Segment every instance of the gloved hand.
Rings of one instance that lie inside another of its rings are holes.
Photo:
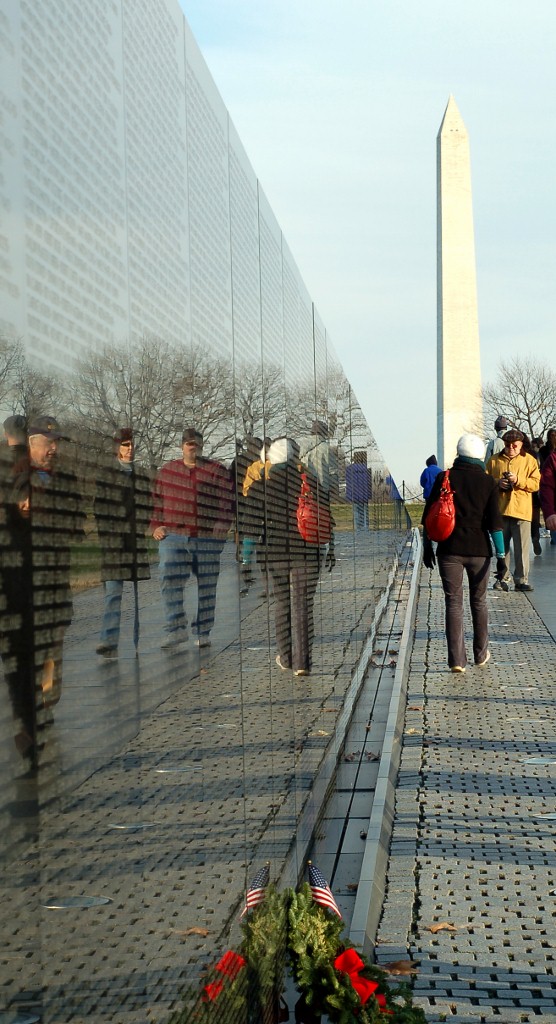
[[[507,567],[505,559],[497,556],[496,563],[496,571],[495,575],[498,580],[501,581],[506,577],[507,573]]]
[[[436,559],[432,544],[432,542],[428,538],[424,540],[423,551],[423,562],[425,567],[432,570],[436,565]]]

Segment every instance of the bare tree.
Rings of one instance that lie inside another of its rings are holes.
[[[22,339],[11,340],[0,336],[0,404],[11,408],[13,412],[25,416],[28,421],[39,415],[48,414],[58,417],[64,417],[73,404],[67,379],[64,374],[55,375],[44,371],[28,361]]]
[[[484,386],[482,393],[486,421],[493,423],[500,414],[505,415],[511,424],[522,430],[531,438],[544,435],[549,428],[556,426],[556,373],[541,363],[531,358],[516,358],[508,362],[501,362],[495,383]]]
[[[283,370],[279,366],[265,368],[257,364],[246,364],[235,369],[234,384],[234,399],[236,430],[240,436],[276,436],[284,431],[287,417],[285,387]]]
[[[13,391],[16,372],[23,356],[23,347],[20,339],[13,341],[0,334],[0,406],[4,407],[13,404]]]
[[[153,468],[159,465],[178,442],[178,426],[173,395],[178,362],[175,350],[160,339],[150,335],[143,337],[136,346],[120,345],[106,346],[100,353],[93,353],[80,364],[77,377],[78,382],[76,403],[78,419],[83,429],[100,439],[112,435],[118,427],[131,425],[141,454]]]
[[[180,447],[183,426],[193,425],[204,434],[204,452],[211,457],[232,457],[235,449],[233,376],[230,362],[200,349],[175,348],[154,335],[145,335],[137,344],[107,346],[99,353],[92,354],[81,363],[78,374],[78,397],[76,402],[79,422],[83,431],[89,432],[91,444],[113,434],[119,426],[132,425],[139,452],[152,468],[157,468]]]

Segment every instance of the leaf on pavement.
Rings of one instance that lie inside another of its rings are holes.
[[[184,930],[172,929],[171,931],[172,933],[181,937],[186,937],[192,935],[198,935],[204,937],[209,936],[209,930],[205,928],[201,927],[194,926]]]
[[[409,960],[399,960],[391,962],[379,964],[380,968],[390,974],[402,976],[410,976],[419,973],[419,965]]]
[[[438,932],[443,931],[457,932],[458,928],[449,922],[442,922],[438,923],[435,923],[429,926],[426,926],[424,930],[426,930],[434,934]]]

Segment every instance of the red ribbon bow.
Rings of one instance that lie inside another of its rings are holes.
[[[242,969],[246,966],[246,962],[244,958],[238,954],[232,951],[227,951],[221,958],[215,966],[215,970],[228,977],[233,981]],[[214,1001],[220,994],[224,987],[224,981],[219,979],[204,986],[204,1001]]]
[[[378,987],[378,983],[364,977],[359,974],[361,968],[365,966],[363,961],[356,951],[352,948],[348,948],[335,959],[334,966],[337,970],[348,974],[352,985],[359,996],[363,1006],[367,1002],[371,995],[374,995]],[[385,1009],[386,1005],[385,997],[380,993],[375,996],[381,1009]]]

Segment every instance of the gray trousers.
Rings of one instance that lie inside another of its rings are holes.
[[[486,596],[490,567],[490,558],[482,556],[444,555],[438,556],[438,565],[445,596],[446,624],[446,634],[448,650],[448,664],[450,668],[455,666],[466,667],[467,657],[465,647],[463,619],[463,574],[465,569],[468,578],[470,607],[473,625],[473,652],[475,664],[484,661],[488,647],[488,617]]]
[[[510,574],[510,543],[513,539],[515,569],[514,567],[514,584],[527,583],[528,579],[530,560],[531,530],[531,522],[508,516],[502,516],[506,566],[508,578]]]

